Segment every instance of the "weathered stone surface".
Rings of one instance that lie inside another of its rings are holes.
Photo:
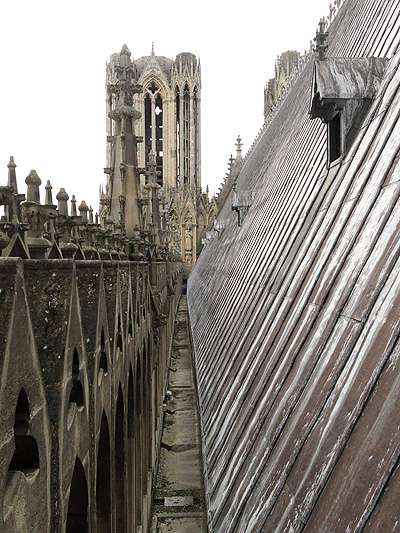
[[[188,322],[186,297],[182,296],[176,317],[168,385],[169,397],[166,401],[161,451],[157,474],[155,489],[155,501],[152,525],[153,533],[167,531],[206,532],[206,520],[201,451],[201,442],[199,430],[199,422],[192,359],[188,334]],[[187,343],[189,348],[182,349],[175,346],[178,338]]]
[[[152,480],[148,473],[154,466],[159,454],[157,436],[161,429],[167,355],[181,284],[182,267],[178,264],[170,265],[175,291],[168,305],[169,313],[159,327],[159,344],[153,343],[148,264],[116,261],[30,260],[0,258],[0,377],[1,381],[0,402],[0,530],[8,533],[35,531],[103,531],[115,522],[127,529],[148,528],[152,497]],[[142,483],[128,484],[128,480],[140,479]],[[159,302],[165,308],[165,294]],[[132,453],[136,446],[136,458]]]

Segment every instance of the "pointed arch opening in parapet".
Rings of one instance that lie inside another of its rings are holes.
[[[142,279],[141,274],[140,272],[137,272],[136,291],[136,324],[139,329],[141,326],[141,307],[142,299],[143,283]]]
[[[116,502],[115,506],[116,512],[116,532],[125,533],[126,529],[126,517],[125,494],[125,481],[126,477],[125,466],[125,450],[124,427],[124,402],[121,384],[119,384],[116,413],[115,428],[115,490]]]
[[[135,468],[135,496],[136,518],[138,524],[142,524],[142,501],[144,493],[144,480],[145,476],[144,467],[144,450],[143,446],[144,442],[143,421],[143,392],[142,369],[142,358],[139,349],[136,356],[135,387]]]
[[[129,368],[128,380],[127,425],[127,463],[128,505],[129,515],[131,518],[131,526],[130,530],[136,530],[136,523],[137,515],[136,517],[135,486],[135,443],[134,439],[135,435],[135,411],[134,382],[132,365],[130,363]]]
[[[88,533],[88,493],[87,482],[85,472],[82,463],[77,456],[75,463],[71,484],[68,507],[68,511],[66,529],[66,533]]]
[[[39,469],[40,464],[39,449],[35,438],[30,433],[30,410],[28,398],[24,389],[22,388],[18,398],[15,412],[14,433],[14,441],[15,449],[8,470],[9,474],[16,471],[22,472],[26,476],[30,475]]]
[[[97,522],[96,533],[109,533],[111,530],[111,472],[110,449],[110,439],[109,426],[105,412],[103,411],[101,422],[101,426],[98,446],[97,461],[96,492]]]
[[[143,295],[143,299],[141,308],[142,312],[142,319],[143,323],[145,323],[147,316],[146,318],[146,313],[147,309],[146,306],[147,302],[146,299],[146,295]]]
[[[133,327],[132,308],[131,304],[129,304],[128,321],[127,329],[128,339],[129,340],[133,338]]]
[[[153,397],[154,391],[152,385],[152,376],[153,368],[150,347],[150,333],[149,331],[144,343],[144,377],[145,383],[144,390],[145,388],[144,401],[144,410],[146,414],[145,427],[145,436],[146,440],[145,444],[146,454],[146,469],[151,471],[152,464],[153,442],[153,414],[156,412]]]
[[[123,352],[123,342],[122,331],[121,318],[119,312],[118,314],[117,324],[116,341],[116,358],[118,359],[120,354],[121,356]]]
[[[108,360],[105,342],[105,335],[103,326],[101,330],[100,347],[100,357],[98,373],[98,385],[100,386],[103,376],[107,376],[108,374]]]
[[[80,379],[80,364],[78,352],[77,348],[75,348],[73,353],[72,370],[71,376],[72,386],[69,399],[69,404],[76,404],[77,409],[81,411],[84,407],[84,392],[81,380]]]

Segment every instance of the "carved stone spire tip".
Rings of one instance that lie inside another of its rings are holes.
[[[328,48],[326,41],[328,36],[327,27],[327,22],[325,18],[321,18],[316,32],[316,36],[314,40],[316,43],[316,51],[318,54],[320,60],[323,61],[325,58],[326,49]]]
[[[47,182],[45,186],[46,193],[45,200],[45,204],[48,205],[53,205],[52,192],[51,192],[53,187],[51,185],[50,180],[47,180]]]
[[[241,142],[242,140],[239,134],[237,140],[236,144],[237,150],[236,161],[241,160],[241,155],[243,143]]]
[[[131,54],[131,53],[126,44],[125,43],[122,47],[120,54],[121,55],[128,55],[130,58]]]

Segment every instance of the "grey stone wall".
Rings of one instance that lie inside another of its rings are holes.
[[[146,531],[149,517],[154,468],[157,458],[163,415],[162,409],[168,359],[175,313],[181,289],[182,264],[163,261],[155,263],[122,261],[26,260],[18,258],[1,258],[0,263],[0,499],[0,530],[5,532],[88,531],[133,531],[139,524]]]

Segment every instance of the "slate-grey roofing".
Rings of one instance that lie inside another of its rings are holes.
[[[351,147],[339,163],[326,170],[326,126],[309,117],[313,64],[309,61],[241,170],[237,182],[237,190],[255,191],[254,201],[239,228],[236,213],[231,211],[232,194],[220,212],[226,228],[205,247],[188,280],[188,298],[198,382],[210,529],[220,532],[297,531],[390,531],[398,527],[400,483],[400,341],[400,49],[399,44],[400,0],[346,0],[329,28],[327,57],[376,57],[389,58],[380,88]]]
[[[315,62],[315,79],[316,89],[319,93],[321,99],[352,99],[371,98],[375,97],[381,81],[386,65],[386,60],[382,58],[326,58],[326,60]]]
[[[330,113],[324,113],[320,114],[320,106],[325,107],[333,103],[335,109],[342,109],[349,100],[356,101],[374,98],[381,84],[381,81],[387,65],[387,58],[327,58],[323,60],[315,59],[314,64],[312,98],[310,113],[311,118],[320,117],[325,122]]]
[[[167,58],[163,56],[156,56],[157,62],[162,70],[166,76],[169,81],[170,79],[171,69],[174,63],[172,59]],[[139,78],[145,69],[151,58],[151,56],[145,56],[133,61],[137,70],[137,78]]]

